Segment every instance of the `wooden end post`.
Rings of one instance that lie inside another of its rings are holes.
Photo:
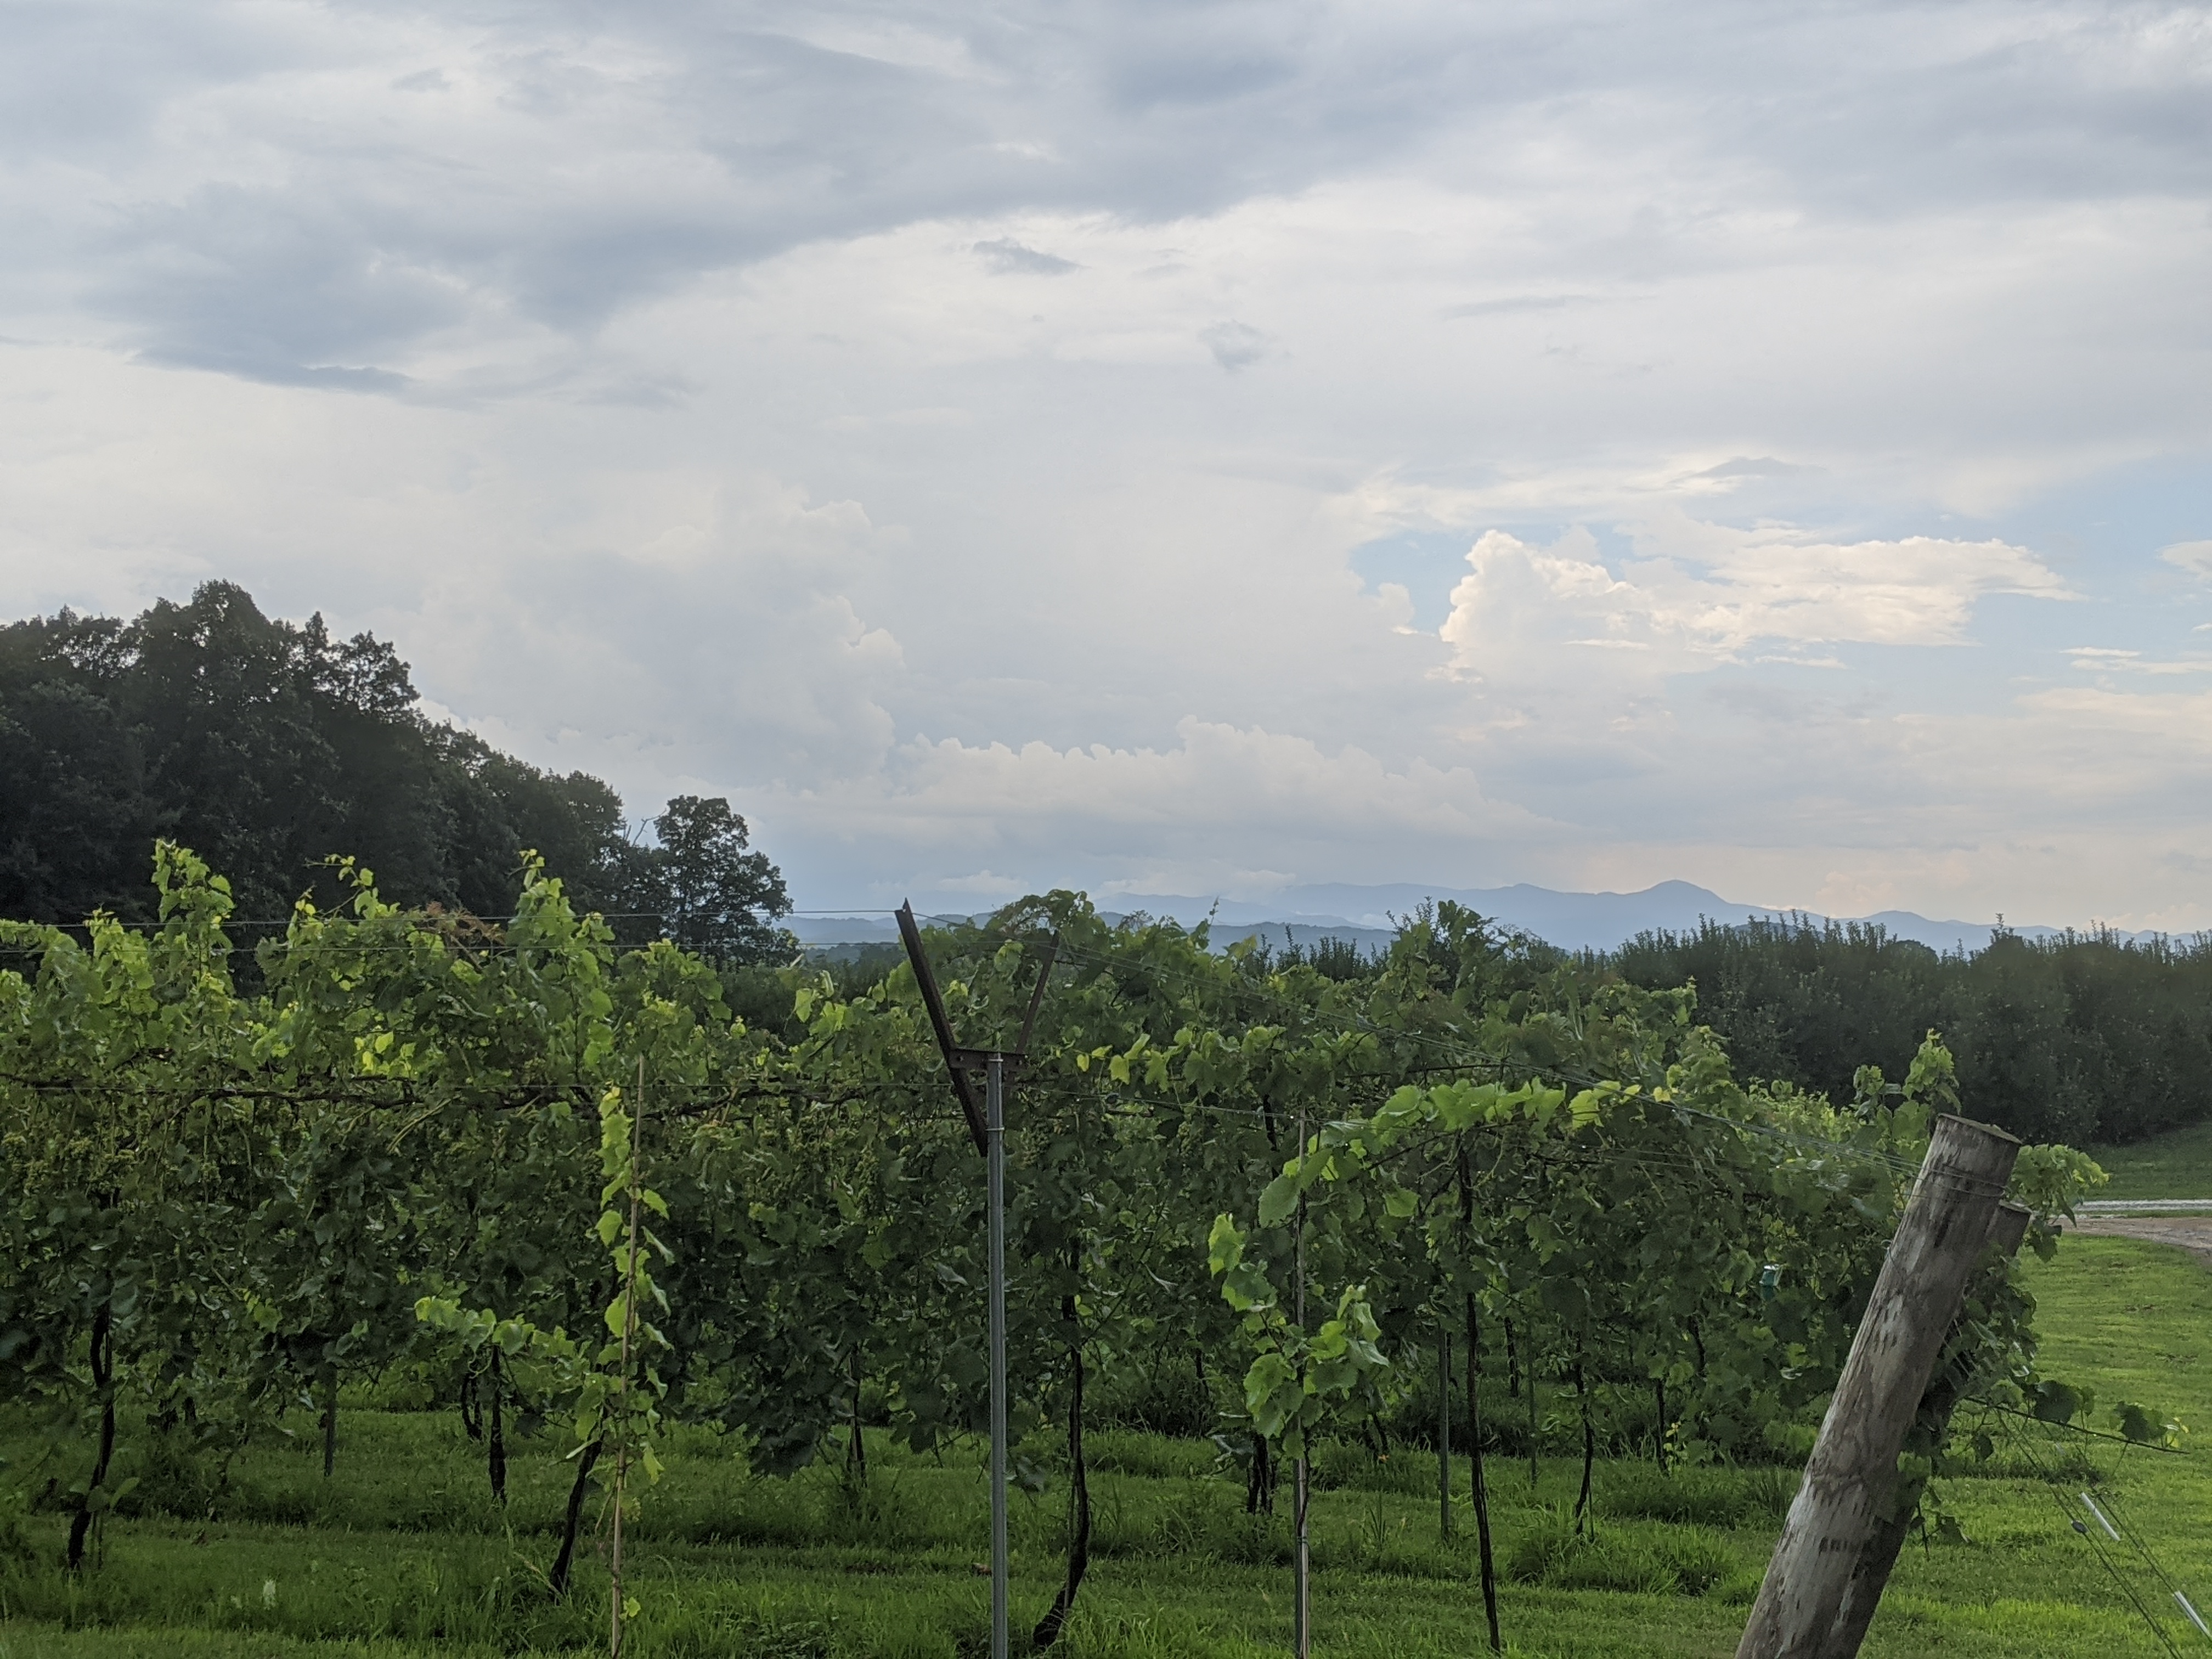
[[[1979,1260],[2021,1144],[2004,1132],[1949,1115],[1940,1117],[1902,1219],[1893,1237],[1739,1646],[1736,1659],[1821,1659],[1859,1563],[1893,1510],[1898,1460],[1975,1265]]]

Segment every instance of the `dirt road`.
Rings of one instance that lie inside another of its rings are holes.
[[[2126,1217],[2093,1216],[2081,1218],[2069,1230],[2082,1235],[2130,1237],[2179,1246],[2197,1255],[2206,1265],[2212,1266],[2212,1214],[2172,1214],[2159,1216]]]

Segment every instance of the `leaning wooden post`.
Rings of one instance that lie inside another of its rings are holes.
[[[2014,1137],[1990,1127],[1946,1115],[1940,1117],[1902,1219],[1893,1239],[1737,1651],[1737,1659],[1820,1659],[1861,1558],[1892,1510],[1898,1458],[1984,1242],[2021,1145]]]
[[[1893,1490],[1889,1515],[1880,1519],[1855,1567],[1834,1624],[1820,1650],[1820,1659],[1856,1659],[1908,1533],[1926,1482],[1924,1477],[1899,1481]],[[1965,1390],[1978,1379],[1954,1366],[1936,1376],[1924,1391],[1915,1417],[1939,1448]],[[1985,1280],[2002,1280],[2025,1237],[2032,1213],[2018,1205],[2001,1203],[1992,1219],[1984,1253]]]

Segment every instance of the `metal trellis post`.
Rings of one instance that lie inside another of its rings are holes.
[[[1299,1455],[1294,1464],[1294,1574],[1293,1659],[1311,1659],[1310,1607],[1310,1563],[1309,1523],[1309,1458],[1302,1430]],[[1297,1204],[1294,1239],[1294,1323],[1303,1337],[1305,1328],[1305,1200],[1302,1194]],[[1298,1155],[1301,1164],[1307,1154],[1306,1109],[1301,1101],[1297,1121]]]
[[[988,1142],[988,1214],[992,1611],[992,1659],[1009,1659],[1009,1568],[1007,1476],[1007,1389],[1006,1342],[1004,1054],[993,1051],[987,1061],[986,1126]]]
[[[1006,1087],[1008,1073],[1023,1066],[1060,944],[1056,934],[1047,941],[1016,1050],[980,1050],[957,1047],[909,902],[896,913],[903,944],[969,1132],[986,1162],[991,1528],[992,1659],[1009,1659],[1010,1568],[1007,1486],[1008,1386],[1006,1340],[1005,1177]],[[980,1069],[985,1075],[985,1098],[979,1107],[967,1073]]]

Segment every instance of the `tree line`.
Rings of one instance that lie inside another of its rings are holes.
[[[1742,1073],[1848,1098],[1857,1066],[1871,1062],[1894,1074],[1931,1028],[1942,1030],[1956,1061],[1962,1110],[2027,1138],[2087,1146],[2130,1141],[2203,1120],[2212,1109],[2212,939],[2129,941],[2105,931],[2032,939],[2002,931],[1980,951],[1942,954],[1870,925],[1796,919],[1728,927],[1707,921],[1694,933],[1646,933],[1590,962],[1644,988],[1694,985],[1699,1020],[1712,1026]]]
[[[789,908],[782,877],[726,799],[678,796],[646,827],[628,824],[617,792],[589,774],[544,771],[422,713],[406,662],[370,634],[336,638],[319,615],[301,624],[264,617],[240,586],[210,581],[183,605],[162,599],[131,620],[61,614],[0,626],[0,917],[74,924],[100,910],[128,921],[152,919],[145,872],[157,836],[191,846],[228,876],[241,917],[282,919],[302,894],[325,906],[343,899],[329,859],[345,854],[374,869],[391,902],[493,918],[513,912],[525,850],[535,851],[580,909],[602,914],[620,945],[665,936],[723,969],[732,1007],[757,1023],[788,1021],[787,998],[763,973],[796,951],[774,921]],[[1649,990],[1694,986],[1698,1012],[1745,1074],[1847,1100],[1863,1063],[1899,1076],[1929,1030],[1940,1030],[1956,1058],[1963,1110],[2026,1136],[2083,1145],[2129,1141],[2200,1120],[2212,1109],[2212,940],[2132,942],[2096,933],[2033,940],[2002,932],[1984,951],[1945,956],[1872,926],[1797,919],[1641,935],[1583,964]],[[1336,981],[1372,976],[1378,963],[1326,939],[1283,957]],[[843,975],[857,985],[885,964],[866,951]],[[1531,959],[1564,964],[1567,956],[1530,942]]]
[[[213,580],[182,605],[161,599],[133,620],[62,612],[0,626],[0,917],[73,925],[100,911],[134,922],[154,919],[146,875],[157,837],[194,847],[225,872],[242,918],[283,920],[303,894],[326,906],[343,899],[330,859],[351,856],[374,868],[392,901],[495,918],[513,913],[525,850],[535,851],[582,907],[605,915],[626,944],[663,934],[720,964],[787,954],[774,920],[789,908],[782,878],[725,799],[678,796],[653,821],[650,838],[626,823],[620,796],[597,776],[539,769],[422,712],[407,663],[369,633],[337,638],[317,614],[302,625],[264,616],[241,586]]]

